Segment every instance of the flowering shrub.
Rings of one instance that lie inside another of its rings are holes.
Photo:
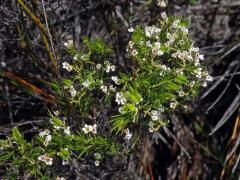
[[[169,123],[168,115],[179,108],[185,108],[187,103],[198,94],[200,87],[207,87],[207,81],[212,81],[212,78],[200,62],[205,58],[199,53],[199,49],[194,46],[185,23],[174,17],[168,17],[163,12],[161,21],[155,26],[130,28],[131,38],[127,46],[127,72],[120,67],[114,65],[112,61],[114,58],[112,49],[100,39],[90,40],[85,37],[79,51],[74,45],[72,40],[68,41],[64,45],[73,58],[72,63],[62,62],[62,70],[66,77],[61,83],[54,82],[52,87],[59,97],[63,99],[60,110],[62,114],[56,111],[51,116],[49,127],[35,136],[31,142],[27,142],[18,130],[14,127],[12,136],[0,142],[1,148],[0,163],[11,162],[11,165],[7,167],[11,173],[17,175],[25,173],[35,176],[57,177],[57,169],[53,175],[50,170],[61,166],[55,162],[61,162],[62,166],[71,164],[72,158],[83,156],[94,160],[95,166],[99,166],[104,156],[129,152],[131,142],[136,142],[141,132],[152,132]],[[71,121],[63,121],[60,117],[72,113]],[[66,94],[73,112],[69,112],[68,107],[63,98]],[[59,88],[62,82],[64,89]],[[127,144],[122,146],[118,141]]]

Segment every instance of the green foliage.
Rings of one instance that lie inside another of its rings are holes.
[[[54,116],[52,116],[51,121],[54,127],[49,127],[50,130],[46,130],[42,131],[37,135],[33,138],[32,142],[26,142],[21,134],[17,128],[14,128],[12,134],[11,138],[5,140],[1,140],[0,143],[1,150],[0,155],[0,163],[10,163],[10,166],[8,168],[8,172],[12,174],[11,176],[15,175],[19,175],[23,172],[27,173],[30,176],[37,177],[41,177],[48,174],[55,168],[59,168],[60,164],[56,162],[61,161],[71,163],[71,159],[75,153],[79,158],[84,155],[87,156],[93,156],[93,152],[97,152],[106,155],[113,155],[117,153],[118,147],[113,143],[109,140],[103,137],[99,136],[92,136],[86,135],[82,133],[77,133],[73,135],[66,133],[66,128],[61,120]],[[46,159],[40,159],[43,155]],[[14,170],[16,169],[20,170],[17,172]],[[52,137],[49,139],[50,135]],[[57,176],[57,174],[52,176]]]
[[[185,108],[187,104],[198,92],[201,87],[207,85],[206,81],[212,81],[212,77],[208,75],[205,67],[200,63],[204,58],[194,46],[185,23],[174,17],[168,17],[163,13],[157,25],[142,27],[131,28],[131,38],[126,49],[128,57],[126,65],[130,72],[125,72],[121,67],[117,67],[110,61],[114,58],[112,48],[100,39],[91,40],[85,37],[79,51],[71,40],[65,43],[66,49],[73,57],[73,63],[63,62],[62,66],[66,76],[59,82],[52,81],[51,86],[58,96],[59,101],[59,111],[49,112],[50,118],[48,127],[33,138],[31,142],[26,141],[17,128],[13,129],[12,136],[0,141],[0,163],[11,163],[7,167],[12,176],[26,174],[35,177],[49,178],[56,177],[64,164],[69,163],[76,157],[94,158],[96,167],[100,161],[106,157],[119,153],[129,152],[129,142],[133,142],[131,148],[138,142],[142,134],[135,133],[135,128],[143,132],[148,128],[149,132],[158,131],[162,126],[166,126],[170,121],[166,118],[178,108]],[[126,145],[120,146],[115,139],[125,139]],[[70,121],[62,121],[63,116],[68,117]],[[68,102],[65,102],[67,92]],[[66,122],[75,122],[70,125]]]

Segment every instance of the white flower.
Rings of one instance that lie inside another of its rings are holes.
[[[152,115],[151,117],[153,121],[155,121],[159,119],[159,117],[158,116],[154,116]]]
[[[174,20],[173,24],[172,25],[172,26],[174,29],[178,27],[179,20]]]
[[[84,132],[86,134],[90,132],[92,132],[94,134],[98,133],[97,132],[97,125],[96,124],[92,125],[89,125],[85,124],[85,125],[82,129]]]
[[[158,110],[162,113],[165,111],[163,107],[160,107]]]
[[[208,81],[213,81],[213,77],[209,76],[207,76],[206,79]]]
[[[196,73],[196,77],[198,77],[200,79],[202,76],[202,68],[196,68],[198,69],[194,70],[194,73]]]
[[[190,87],[193,87],[195,85],[195,81],[191,81],[190,83]]]
[[[116,68],[117,67],[113,65],[109,67],[112,69],[110,70],[114,72]]]
[[[154,44],[156,48],[160,48],[161,45],[160,42],[155,42],[155,44]]]
[[[69,164],[69,161],[67,160],[62,160],[62,165],[65,166]]]
[[[160,56],[164,54],[163,51],[160,50],[156,47],[155,46],[152,50],[152,53],[157,56]]]
[[[86,88],[87,88],[91,85],[90,84],[89,80],[87,80],[81,84]]]
[[[149,132],[152,132],[150,133],[154,132],[154,128],[153,127],[149,127]]]
[[[163,19],[167,19],[168,18],[166,13],[164,11],[162,14],[161,12],[161,16]]]
[[[170,108],[175,109],[177,105],[175,102],[171,102],[170,104]]]
[[[163,71],[166,71],[167,69],[166,65],[162,65],[160,66]]]
[[[182,32],[186,34],[188,34],[188,29],[185,27],[181,27]]]
[[[68,71],[69,72],[71,72],[73,68],[73,66],[66,62],[63,62],[62,65],[62,67]]]
[[[97,125],[95,123],[92,127],[92,133],[95,134],[97,133]]]
[[[67,180],[63,177],[56,177],[56,180]]]
[[[73,86],[71,86],[69,90],[69,93],[71,94],[71,98],[72,97],[76,96],[77,92]]]
[[[123,107],[119,107],[118,111],[121,113],[123,112]]]
[[[52,138],[52,136],[51,135],[47,135],[45,141],[46,141],[50,142]]]
[[[110,85],[109,89],[113,92],[117,91],[116,90],[116,88],[112,85]]]
[[[131,133],[127,133],[129,134],[126,134],[125,138],[126,140],[130,140],[132,138],[132,134]]]
[[[99,69],[103,66],[101,64],[97,64],[96,67],[98,69]]]
[[[68,126],[64,129],[64,133],[67,135],[70,135],[71,134],[70,130],[70,126]]]
[[[68,40],[68,41],[64,43],[64,46],[68,48],[72,46],[73,46],[73,40]]]
[[[96,160],[100,160],[102,158],[100,153],[94,153],[94,157]]]
[[[128,44],[128,48],[132,49],[134,44],[132,41],[129,41]]]
[[[182,91],[179,91],[178,93],[180,97],[182,97],[186,94]]]
[[[199,48],[197,47],[193,47],[193,44],[190,48],[190,52],[194,52],[198,53],[199,52]]]
[[[151,114],[151,119],[154,121],[158,120],[160,115],[160,112],[156,110],[152,110],[150,114]]]
[[[112,66],[108,65],[106,67],[106,72],[109,73],[111,69],[111,67]]]
[[[167,0],[158,0],[157,3],[158,6],[162,8],[165,8],[167,6],[166,1]]]
[[[52,112],[55,114],[53,115],[58,116],[60,114],[58,110]]]
[[[53,158],[50,157],[46,154],[39,156],[38,159],[39,161],[43,161],[46,165],[52,165],[53,161]]]
[[[196,77],[200,79],[201,79],[202,75],[201,77],[201,74],[197,74]]]
[[[6,68],[7,64],[5,62],[1,61],[0,63],[3,68]]]
[[[198,58],[201,60],[204,60],[204,55],[202,55],[200,54]]]
[[[133,32],[136,30],[132,27],[128,29],[128,32],[132,33]]]
[[[89,125],[85,124],[85,125],[82,129],[85,134],[89,133],[91,131],[92,127],[93,126]]]
[[[57,130],[60,130],[62,128],[59,126],[54,126],[56,125],[52,126]]]
[[[119,80],[117,76],[112,76],[111,78],[118,86],[120,84]]]
[[[207,83],[205,82],[203,82],[202,86],[205,87],[207,87]]]
[[[51,135],[47,135],[43,143],[45,147],[46,146],[47,147],[52,139],[52,136]]]
[[[151,33],[149,31],[145,31],[145,35],[148,37],[151,37]]]
[[[80,59],[80,55],[78,54],[77,53],[74,57],[74,60],[79,60]]]
[[[119,106],[120,104],[123,105],[126,103],[126,99],[124,98],[122,93],[121,92],[117,92],[116,94],[116,98],[115,100]]]
[[[127,134],[129,134],[130,130],[129,132],[129,128],[127,128],[123,131]]]
[[[161,29],[160,28],[156,28],[156,26],[146,26],[145,29],[145,34],[147,37],[151,37],[155,35],[159,35],[157,34],[161,32]]]
[[[108,87],[103,85],[99,88],[104,92],[102,93],[107,93],[108,88],[106,88]]]
[[[125,138],[126,140],[130,140],[132,138],[132,134],[130,132],[128,128],[123,131],[126,133]]]
[[[136,56],[138,54],[137,50],[133,49],[135,50],[132,50],[131,54],[132,56]]]
[[[95,166],[99,166],[100,162],[100,161],[97,160],[94,162]]]
[[[40,132],[39,135],[41,137],[45,136],[50,134],[50,131],[46,129],[46,130]]]
[[[151,42],[149,41],[147,41],[146,44],[147,47],[152,47]]]

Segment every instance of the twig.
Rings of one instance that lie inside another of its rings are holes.
[[[57,58],[56,55],[55,50],[53,44],[52,37],[50,32],[48,23],[47,18],[46,11],[44,3],[44,0],[40,0],[42,1],[42,4],[44,15],[46,26],[47,32],[48,34],[51,47],[54,57],[54,58],[57,64]],[[56,67],[57,65],[56,63]]]
[[[231,83],[234,76],[231,76],[231,77],[223,91],[221,93],[215,101],[214,101],[210,107],[208,107],[207,112],[211,110],[219,101],[223,96],[227,90]],[[237,66],[234,71],[235,72],[238,68]]]
[[[235,111],[236,111],[240,104],[240,90],[238,94],[235,98],[231,104],[225,112],[224,114],[217,124],[213,129],[209,135],[211,135],[215,133],[219,128],[223,126]]]
[[[8,100],[8,104],[9,116],[11,125],[13,128],[14,124],[13,117],[11,107],[11,101],[9,93],[9,89],[7,85],[5,87],[7,99]]]

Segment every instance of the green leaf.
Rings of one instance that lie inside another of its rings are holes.
[[[180,75],[176,77],[175,81],[181,84],[186,83],[187,83],[187,79],[184,75]]]
[[[132,36],[133,42],[138,44],[141,40],[144,40],[144,36],[145,38],[144,33],[141,27],[139,26],[138,25],[135,29],[135,31],[134,31]]]
[[[178,85],[173,83],[167,83],[165,86],[167,90],[172,91],[177,91],[181,89],[181,86]]]
[[[130,86],[130,88],[129,86],[130,91],[128,91],[127,90],[126,95],[131,102],[133,103],[137,103],[141,101],[142,97],[138,92],[138,91],[134,89]]]
[[[65,149],[61,149],[61,150],[58,155],[62,158],[62,159],[67,160],[70,158],[70,152],[69,151]]]
[[[4,152],[0,154],[0,163],[2,163],[8,160],[12,157],[13,153],[14,152]]]
[[[63,81],[64,85],[68,86],[68,87],[72,86],[73,82],[69,79],[64,79]]]
[[[170,50],[171,49],[163,45],[161,45],[160,50],[164,52],[169,52]]]
[[[58,84],[54,83],[51,83],[51,89],[56,92],[59,93],[60,92],[60,88]]]
[[[50,120],[51,123],[55,126],[61,127],[64,126],[64,123],[58,118],[54,116],[52,116]]]
[[[129,112],[136,112],[137,110],[137,108],[133,105],[135,104],[125,104],[125,105],[121,107],[121,114],[125,114]]]
[[[18,129],[19,128],[14,127],[12,130],[12,137],[14,141],[15,141],[20,145],[24,143],[24,139],[23,139],[22,135]]]

